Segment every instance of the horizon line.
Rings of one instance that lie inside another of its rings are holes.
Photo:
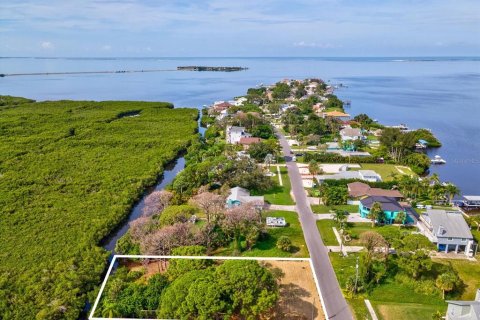
[[[169,59],[173,58],[177,59],[202,58],[233,58],[237,59],[258,58],[397,58],[395,59],[402,58],[480,58],[480,55],[402,55],[398,56],[388,55],[374,55],[361,56],[357,55],[347,56],[295,56],[290,56],[0,56],[0,59],[14,59],[12,58],[21,59],[126,59],[130,58],[143,59]]]

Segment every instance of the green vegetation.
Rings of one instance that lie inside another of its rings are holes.
[[[270,257],[307,257],[309,256],[302,230],[297,214],[295,212],[283,211],[267,211],[263,213],[263,218],[269,217],[284,217],[287,223],[287,227],[270,227],[266,229],[266,233],[262,235],[254,246],[249,250],[241,252],[243,256]],[[291,251],[287,252],[280,249],[276,246],[278,241],[283,236],[288,237],[292,243]],[[234,251],[232,246],[226,248],[222,248],[215,252],[216,255],[231,255]]]
[[[160,273],[147,278],[142,271],[130,271],[125,267],[120,267],[109,279],[96,312],[97,316],[109,317],[162,318],[197,319],[243,318],[248,319],[256,319],[269,312],[276,302],[279,296],[277,284],[273,275],[266,267],[262,266],[256,261],[214,261],[172,259],[165,274],[169,275],[171,267],[177,268],[179,263],[190,267],[187,272],[179,273],[173,278],[168,279],[164,274]],[[193,251],[198,253],[198,248]],[[154,263],[163,264],[159,261]]]
[[[333,220],[329,219],[323,219],[325,220],[320,220],[316,221],[318,230],[319,230],[322,239],[324,244],[327,246],[338,246],[339,244],[336,238],[332,228],[337,226],[335,222]]]
[[[457,260],[438,259],[434,259],[434,262],[447,265],[452,266],[455,271],[458,275],[463,281],[465,285],[462,292],[460,296],[459,296],[454,299],[465,300],[474,300],[476,291],[480,286],[480,261],[469,261],[461,259]]]
[[[409,167],[390,164],[380,164],[362,163],[360,170],[373,170],[377,172],[381,176],[383,181],[390,181],[395,180],[395,178],[402,175],[417,176]]]
[[[318,214],[322,214],[331,213],[331,211],[340,210],[350,212],[348,213],[358,212],[358,205],[333,205],[329,206],[323,205],[312,205],[311,207],[313,212]]]
[[[347,300],[352,307],[357,319],[364,319],[367,312],[363,299],[369,299],[377,312],[377,315],[384,319],[430,319],[433,312],[437,310],[446,311],[446,305],[434,284],[431,284],[433,291],[429,293],[423,292],[418,289],[424,281],[418,281],[415,286],[415,281],[402,283],[398,281],[393,273],[387,274],[380,284],[370,289],[365,292],[352,295],[346,292]],[[341,288],[345,288],[349,280],[355,276],[355,266],[358,254],[350,254],[346,257],[342,257],[337,253],[330,253],[329,255]],[[412,310],[407,309],[411,306]]]
[[[1,95],[3,96],[0,96],[0,106],[13,106],[28,103],[32,103],[36,101],[34,100],[21,97],[17,97],[5,95]]]
[[[443,316],[446,310],[444,306],[424,304],[418,303],[406,303],[384,302],[379,302],[375,301],[372,304],[376,313],[381,319],[386,320],[404,319],[408,320],[427,319],[432,319],[432,314],[441,310]]]
[[[252,194],[257,195],[262,195],[265,197],[265,201],[269,202],[270,204],[285,205],[294,205],[295,203],[292,199],[290,194],[291,190],[291,186],[287,168],[284,166],[280,166],[280,171],[282,179],[283,186],[280,186],[279,181],[277,166],[271,166],[270,171],[276,175],[271,177],[273,181],[273,187],[265,191],[260,192],[255,190]]]
[[[197,111],[190,109],[173,110],[170,103],[112,101],[106,102],[78,101],[54,101],[0,106],[0,241],[2,248],[0,259],[0,300],[10,302],[0,305],[0,318],[7,319],[77,319],[87,299],[94,300],[93,292],[100,280],[107,258],[106,252],[97,246],[101,240],[122,221],[147,187],[154,184],[166,165],[195,138]]]

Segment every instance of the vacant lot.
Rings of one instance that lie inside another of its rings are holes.
[[[387,181],[393,180],[394,176],[407,175],[415,176],[416,174],[408,167],[399,165],[387,164],[361,164],[361,168],[357,169],[350,169],[353,170],[373,170],[377,172],[382,178],[382,180]]]
[[[250,250],[246,250],[241,254],[245,256],[266,257],[308,257],[309,255],[300,223],[296,212],[284,211],[267,211],[263,213],[263,218],[269,217],[284,217],[287,223],[287,227],[267,227],[267,233],[264,238],[259,239],[255,246]],[[293,248],[291,252],[286,252],[281,250],[276,247],[276,241],[282,236],[286,236],[291,239]],[[230,247],[217,250],[214,254],[222,256],[227,256],[232,255],[234,249]]]
[[[265,265],[276,274],[280,274],[279,280],[280,298],[275,309],[276,313],[275,319],[325,319],[320,300],[310,265],[309,261],[270,261]]]
[[[284,205],[294,205],[295,203],[290,195],[291,187],[287,168],[284,166],[279,166],[281,177],[284,186],[280,186],[279,181],[279,177],[277,169],[277,166],[272,166],[269,170],[276,175],[271,178],[275,181],[275,186],[269,190],[259,193],[255,193],[258,195],[264,195],[266,201],[271,204]]]

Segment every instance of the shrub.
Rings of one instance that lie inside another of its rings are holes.
[[[286,236],[282,236],[277,240],[276,244],[277,248],[281,250],[286,252],[290,252],[292,248],[292,242],[290,238]]]

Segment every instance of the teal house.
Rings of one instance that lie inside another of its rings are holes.
[[[395,219],[400,212],[404,212],[406,216],[404,223],[410,223],[414,222],[412,218],[408,215],[405,208],[400,205],[396,199],[392,197],[378,196],[370,196],[359,201],[359,212],[362,218],[368,218],[368,215],[374,203],[377,202],[381,204],[382,209],[385,214],[385,224],[391,224],[395,222]]]

